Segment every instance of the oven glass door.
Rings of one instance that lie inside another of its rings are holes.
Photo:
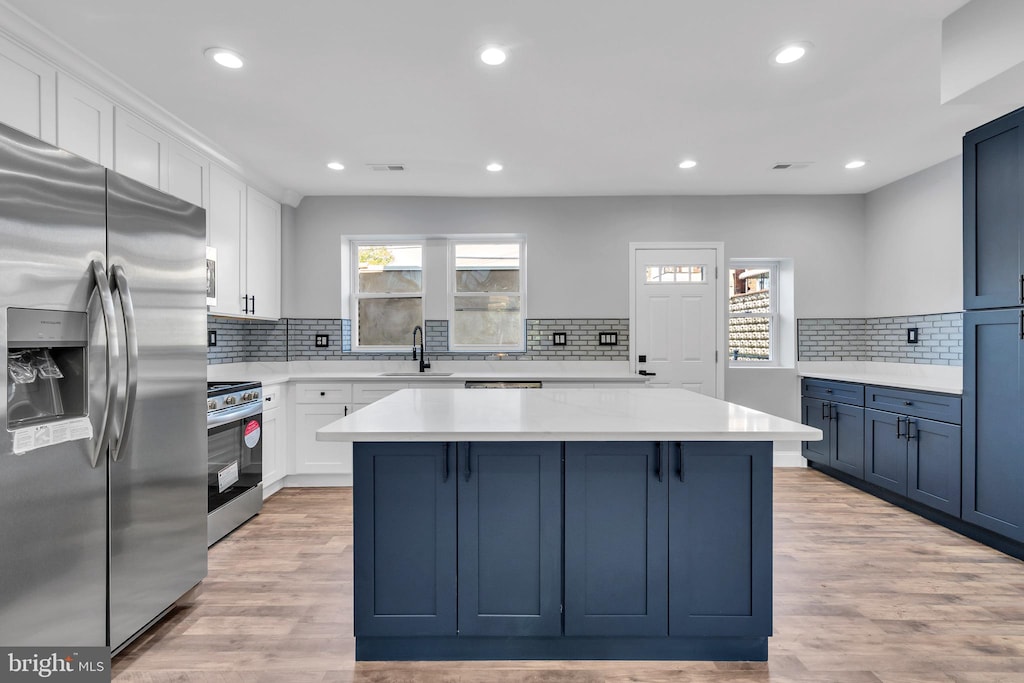
[[[262,476],[262,415],[258,414],[208,429],[208,476],[209,512],[215,510],[260,483]]]

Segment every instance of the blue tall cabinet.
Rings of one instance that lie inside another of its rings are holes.
[[[967,133],[964,138],[964,355],[962,519],[1017,541],[1024,541],[1024,352],[1024,127],[1024,109],[1018,110]]]

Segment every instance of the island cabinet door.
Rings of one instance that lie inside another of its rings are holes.
[[[865,467],[864,480],[902,495],[907,495],[907,416],[866,408],[864,428]]]
[[[356,636],[456,636],[456,487],[454,443],[355,443],[354,448],[353,512],[354,550],[354,627]]]
[[[669,554],[670,636],[769,636],[772,628],[772,444],[764,442],[686,442],[673,444],[673,459],[669,490]]]
[[[460,636],[559,636],[561,632],[561,566],[562,442],[458,443],[458,597],[458,629]]]
[[[667,636],[668,569],[667,558],[667,509],[668,465],[666,444],[651,442],[568,442],[565,448],[565,635],[571,636]]]
[[[802,454],[808,460],[829,466],[831,458],[831,419],[830,412],[831,403],[813,398],[803,397],[801,403],[802,424],[820,429],[823,433],[823,438],[819,441],[806,441],[802,443]]]

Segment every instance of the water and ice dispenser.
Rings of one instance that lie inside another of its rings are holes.
[[[13,431],[37,425],[85,416],[87,409],[87,354],[89,335],[87,315],[82,312],[8,308],[7,366],[7,429]]]

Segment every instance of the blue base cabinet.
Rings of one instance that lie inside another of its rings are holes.
[[[561,631],[561,590],[562,542],[560,525],[551,522],[561,517],[562,486],[561,443],[511,443],[478,442],[458,444],[460,480],[458,484],[458,633],[470,636],[542,636],[559,635]]]
[[[823,434],[822,440],[802,442],[802,454],[807,460],[836,469],[852,476],[860,478],[864,476],[864,386],[853,383],[815,379],[803,379],[802,384],[802,423],[820,429]]]
[[[771,635],[772,627],[771,583],[772,579],[772,447],[770,443],[752,443],[743,448],[733,443],[675,443],[676,453],[669,479],[669,575],[670,635],[677,636]]]
[[[468,443],[354,443],[355,631],[357,660],[534,659],[654,659],[765,660],[771,627],[772,574],[771,442],[476,442]]]
[[[666,636],[668,632],[668,488],[663,444],[647,442],[576,442],[566,444],[565,568],[567,577],[582,577],[582,581],[565,582],[565,634],[571,636]]]
[[[456,550],[457,546],[455,457],[453,443],[381,443],[368,448],[357,445],[361,457],[354,463],[353,494],[353,518],[361,521],[354,531],[354,555],[362,559],[354,565],[354,622],[357,636],[425,636],[456,635]]]

